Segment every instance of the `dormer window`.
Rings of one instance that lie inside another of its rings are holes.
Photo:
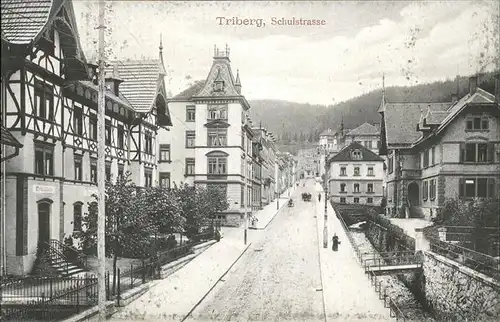
[[[213,90],[216,92],[220,92],[224,91],[225,82],[224,81],[221,74],[221,71],[220,66],[217,71],[217,75],[214,81],[213,86]]]
[[[352,159],[357,160],[363,159],[362,158],[362,154],[360,150],[353,150],[352,153]]]

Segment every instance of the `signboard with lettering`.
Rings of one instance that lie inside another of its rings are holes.
[[[38,185],[34,185],[33,188],[34,193],[43,194],[52,194],[56,192],[56,187],[52,186]]]

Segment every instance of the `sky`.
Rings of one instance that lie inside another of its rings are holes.
[[[465,75],[499,68],[500,1],[451,1],[379,1],[375,2],[353,1],[227,1],[221,2],[175,1],[109,1],[106,6],[106,29],[107,60],[119,59],[158,58],[159,52],[160,34],[163,42],[163,58],[168,72],[167,81],[169,91],[174,95],[182,91],[194,80],[205,80],[212,64],[214,45],[222,49],[228,44],[233,74],[239,69],[242,85],[242,93],[248,99],[277,99],[296,102],[328,105],[347,100],[381,87],[384,74],[386,86],[413,85],[451,78],[458,74]],[[74,5],[80,39],[87,58],[95,58],[97,54],[97,23],[98,1],[75,0]],[[272,25],[273,18],[325,20],[324,25],[306,26]],[[266,25],[225,25],[220,17],[227,19],[262,19]]]

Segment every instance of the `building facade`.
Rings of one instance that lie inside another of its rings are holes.
[[[61,243],[66,236],[81,229],[82,215],[96,190],[97,174],[97,69],[95,65],[87,64],[79,43],[71,0],[60,5],[53,3],[39,13],[37,7],[21,8],[14,6],[2,11],[2,43],[2,120],[7,128],[22,145],[18,155],[6,161],[3,173],[5,179],[4,218],[1,232],[6,241],[2,246],[3,272],[7,274],[20,275],[30,273],[34,267],[39,247],[53,241]],[[106,77],[105,118],[106,166],[105,171],[106,179],[111,180],[129,170],[135,182],[140,186],[151,185],[156,177],[155,145],[158,128],[171,125],[165,102],[166,97],[161,90],[162,75],[158,74],[155,81],[148,90],[148,106],[133,106],[134,94],[120,91],[127,84],[120,77],[118,69],[115,65]],[[18,17],[19,12],[26,17],[35,12],[37,18],[11,19],[11,15]],[[32,32],[25,33],[25,24],[31,25]],[[139,89],[133,93],[140,96],[143,91]]]
[[[348,132],[345,136],[345,145],[348,145],[353,142],[357,142],[378,155],[380,144],[380,131],[379,124],[371,125],[373,124],[365,123]]]
[[[478,197],[489,198],[498,198],[500,178],[500,136],[499,107],[500,85],[497,74],[494,95],[478,87],[478,78],[474,76],[470,78],[469,93],[458,100],[455,94],[449,103],[388,103],[383,96],[379,111],[382,116],[381,139],[381,154],[387,156],[386,178],[387,182],[387,214],[404,218],[417,217],[431,219],[447,198],[460,198],[466,200]]]
[[[328,170],[328,190],[331,200],[336,203],[345,204],[362,204],[367,205],[380,206],[383,196],[383,178],[384,174],[383,167],[383,159],[362,145],[357,142],[354,142],[344,148],[332,157],[327,160]]]

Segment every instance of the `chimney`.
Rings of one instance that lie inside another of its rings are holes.
[[[453,93],[452,95],[451,93],[451,98],[452,104],[455,104],[458,100],[458,95]]]
[[[495,74],[495,88],[494,92],[495,98],[495,102],[498,104],[500,104],[500,72],[499,72]]]
[[[469,94],[472,95],[476,92],[478,84],[478,76],[474,75],[469,78]]]

